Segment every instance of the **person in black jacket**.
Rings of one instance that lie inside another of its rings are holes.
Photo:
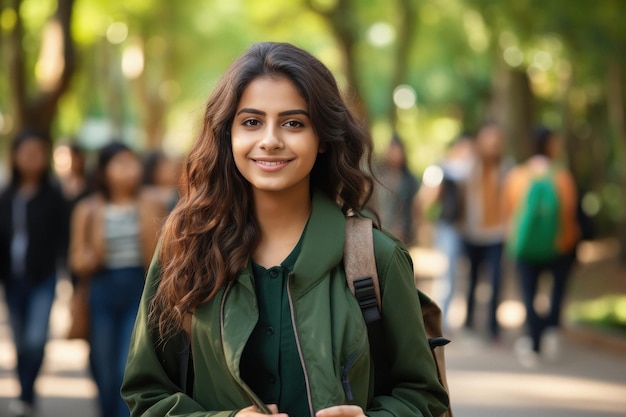
[[[14,416],[33,416],[35,399],[34,384],[42,364],[48,334],[50,313],[55,293],[57,264],[67,252],[68,230],[68,208],[60,188],[53,180],[50,167],[51,140],[47,135],[31,130],[24,130],[15,137],[11,150],[11,174],[10,183],[0,194],[0,281],[5,285],[5,293],[17,356],[17,370],[21,391],[19,399],[11,403],[10,410]]]

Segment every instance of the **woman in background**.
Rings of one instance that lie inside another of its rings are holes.
[[[143,183],[146,188],[151,190],[162,203],[167,214],[173,209],[177,202],[179,197],[179,192],[178,188],[181,172],[182,162],[175,157],[166,154],[162,151],[156,150],[148,153],[144,159],[144,170]]]
[[[66,253],[68,229],[68,210],[59,186],[52,179],[50,163],[51,141],[46,134],[30,130],[24,130],[16,136],[11,148],[11,160],[12,170],[10,184],[0,195],[0,281],[4,283],[10,322],[17,354],[17,372],[21,390],[20,398],[10,404],[10,411],[13,416],[30,416],[34,414],[35,399],[34,384],[43,362],[45,347],[48,336],[50,312],[55,293],[57,264]]]
[[[121,143],[113,142],[102,149],[99,154],[96,175],[96,191],[94,195],[79,202],[72,216],[72,230],[70,254],[71,267],[79,276],[81,280],[88,280],[90,284],[90,314],[91,328],[90,343],[94,378],[99,390],[99,404],[102,417],[117,417],[128,415],[128,411],[119,394],[134,320],[143,288],[145,270],[155,246],[157,231],[152,222],[154,206],[141,197],[142,165],[137,155],[129,148]]]

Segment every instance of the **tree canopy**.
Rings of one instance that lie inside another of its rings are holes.
[[[505,128],[509,152],[520,160],[528,153],[526,137],[532,124],[545,123],[561,133],[566,140],[568,160],[582,189],[589,193],[586,202],[588,211],[602,214],[608,225],[626,222],[623,207],[626,197],[624,79],[626,71],[626,27],[619,18],[626,12],[626,2],[619,0],[548,2],[537,0],[500,1],[488,0],[184,0],[4,0],[0,10],[0,54],[0,135],[7,139],[22,126],[33,125],[51,131],[60,141],[73,137],[92,149],[113,137],[122,137],[141,149],[161,147],[184,153],[195,134],[204,101],[227,66],[253,42],[267,40],[292,42],[314,53],[333,70],[346,94],[371,131],[379,150],[396,130],[406,143],[411,168],[418,172],[438,158],[449,141],[462,132],[475,130],[485,119],[497,119]]]

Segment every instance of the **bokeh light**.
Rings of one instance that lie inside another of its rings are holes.
[[[415,91],[412,86],[406,85],[399,85],[394,89],[393,96],[393,100],[396,106],[401,109],[409,109],[415,105],[417,100],[417,96]]]
[[[128,30],[128,26],[123,22],[115,22],[108,26],[106,33],[106,37],[109,42],[113,44],[121,44],[127,39],[129,31]]]

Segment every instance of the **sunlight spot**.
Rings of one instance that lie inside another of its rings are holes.
[[[129,33],[128,26],[123,22],[113,22],[107,29],[106,33],[106,37],[109,42],[113,44],[120,44],[124,42],[127,38]]]
[[[395,31],[392,25],[386,22],[377,22],[370,27],[367,33],[369,42],[374,46],[378,47],[382,47],[390,45],[395,39]]]

